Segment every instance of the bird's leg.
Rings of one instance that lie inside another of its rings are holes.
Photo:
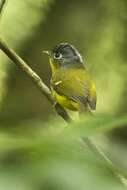
[[[56,99],[52,105],[53,108],[55,108],[58,102],[57,103]]]

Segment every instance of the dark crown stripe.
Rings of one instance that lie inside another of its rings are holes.
[[[70,45],[67,43],[60,43],[60,44],[55,46],[53,50],[53,53],[59,52],[59,51],[68,46]]]

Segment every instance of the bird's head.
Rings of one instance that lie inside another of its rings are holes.
[[[51,68],[56,68],[67,67],[71,66],[78,67],[82,65],[83,65],[83,61],[81,56],[80,54],[75,47],[67,43],[61,43],[57,45],[52,49],[54,50],[50,51],[44,51],[42,52],[48,54],[50,60]]]

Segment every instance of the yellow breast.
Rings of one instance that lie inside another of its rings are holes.
[[[76,111],[79,109],[79,104],[76,102],[67,98],[66,96],[59,95],[53,88],[52,90],[52,94],[53,96],[60,105],[71,110]]]

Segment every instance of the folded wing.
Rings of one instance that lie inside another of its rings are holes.
[[[79,103],[86,107],[89,105],[90,108],[94,110],[96,109],[96,89],[94,83],[90,78],[87,73],[85,69],[77,69],[76,72],[72,69],[68,70],[63,70],[58,73],[56,73],[55,77],[54,75],[51,81],[52,86],[57,93],[61,95],[66,96],[67,98]]]

